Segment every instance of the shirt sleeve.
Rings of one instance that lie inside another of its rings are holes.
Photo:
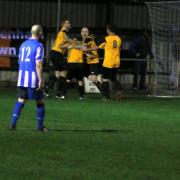
[[[21,46],[19,49],[18,56],[18,63],[20,63],[21,59],[21,52],[20,54],[21,50]]]
[[[58,36],[60,44],[60,45],[65,43],[69,38],[68,33],[66,30],[63,30],[59,32],[59,36]]]
[[[44,49],[42,45],[40,46],[38,46],[36,51],[35,60],[38,61],[43,61],[44,55]]]
[[[105,47],[105,41],[103,44],[102,42],[99,46],[100,49],[104,49]]]

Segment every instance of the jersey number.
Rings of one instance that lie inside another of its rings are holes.
[[[29,55],[30,57],[31,49],[30,47],[25,48],[24,46],[21,50],[22,52],[21,57],[21,61],[29,62],[30,60]],[[26,53],[26,57],[24,57],[25,51]]]
[[[115,39],[113,42],[113,48],[117,48],[117,41]]]

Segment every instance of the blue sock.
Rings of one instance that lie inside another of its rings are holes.
[[[43,129],[43,124],[45,112],[45,105],[43,104],[39,105],[37,105],[37,117],[38,125],[38,129]]]
[[[11,120],[11,126],[14,126],[15,128],[18,119],[20,115],[21,111],[24,106],[24,103],[17,101],[14,107],[14,108]]]

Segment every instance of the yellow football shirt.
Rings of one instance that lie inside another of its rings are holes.
[[[99,63],[99,60],[97,51],[92,51],[89,53],[95,56],[94,58],[90,58],[87,56],[86,55],[87,63],[88,64],[94,64]],[[94,40],[90,37],[86,38],[88,39],[85,39],[84,43],[89,47],[87,48],[92,48],[96,46],[96,44]]]
[[[105,37],[105,42],[100,45],[99,48],[103,48],[105,51],[104,56],[103,67],[110,68],[119,68],[120,66],[120,50],[121,44],[122,42],[120,37],[116,35],[109,35]]]
[[[75,48],[70,49],[68,51],[68,55],[67,59],[68,63],[83,63],[83,51]]]
[[[64,44],[67,38],[67,31],[63,29],[61,29],[58,34],[55,40],[54,44],[52,48],[52,50],[57,51],[61,53],[64,53],[65,51],[65,50],[60,48],[59,46],[62,44]]]

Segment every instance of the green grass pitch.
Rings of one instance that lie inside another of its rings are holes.
[[[131,98],[125,98],[120,102],[111,101],[106,103],[97,98],[89,98],[83,102],[78,101],[75,95],[64,101],[58,101],[52,98],[46,100],[46,126],[54,130],[46,133],[41,133],[36,131],[36,116],[35,112],[36,108],[34,102],[28,102],[25,107],[18,123],[17,131],[11,132],[7,130],[13,106],[16,100],[16,92],[0,90],[0,179],[5,180],[24,180],[28,179],[37,180],[116,180],[180,180],[180,99],[171,99],[167,100],[161,99],[151,99],[141,97]]]

